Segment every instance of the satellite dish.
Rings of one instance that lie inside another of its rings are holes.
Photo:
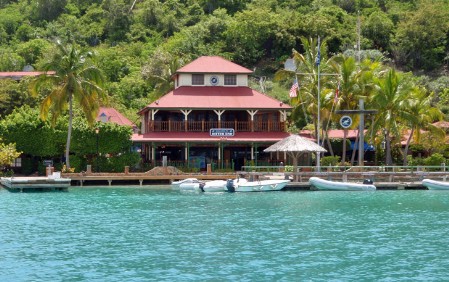
[[[29,72],[34,71],[34,68],[30,65],[26,65],[25,67],[24,65],[23,71],[25,72]]]
[[[296,65],[294,59],[287,59],[284,64],[284,69],[290,71],[296,71]]]

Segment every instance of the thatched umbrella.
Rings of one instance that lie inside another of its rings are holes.
[[[298,159],[303,153],[308,152],[316,152],[314,153],[321,152],[326,152],[326,149],[325,149],[314,142],[298,135],[293,134],[281,140],[265,149],[264,152],[285,152],[292,157],[293,161],[293,170],[296,174],[297,169]]]

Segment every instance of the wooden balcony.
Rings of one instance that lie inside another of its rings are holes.
[[[209,132],[213,128],[231,128],[238,132],[285,132],[285,122],[276,122],[270,121],[256,122],[246,121],[248,122],[236,121],[220,121],[222,122],[214,121],[150,121],[146,127],[146,132]]]

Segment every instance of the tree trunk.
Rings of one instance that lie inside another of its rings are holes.
[[[346,160],[346,142],[348,130],[346,129],[344,129],[343,146],[342,150],[342,154],[341,163],[344,164]]]
[[[70,169],[70,162],[69,158],[70,150],[71,137],[72,129],[73,111],[73,107],[72,94],[71,92],[69,95],[69,112],[68,131],[66,145],[65,160],[66,158],[66,168],[69,169]]]
[[[391,166],[392,164],[391,147],[391,143],[389,135],[389,131],[387,131],[385,139],[386,139],[386,164],[387,166]]]
[[[407,160],[408,150],[411,140],[413,137],[414,132],[414,128],[412,128],[404,150],[403,165],[403,166],[407,166]]]

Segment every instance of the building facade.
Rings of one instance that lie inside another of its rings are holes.
[[[141,147],[142,156],[144,161],[158,165],[165,159],[170,165],[181,167],[194,167],[203,170],[210,163],[215,170],[224,168],[238,170],[244,165],[272,165],[283,160],[284,156],[274,156],[264,153],[264,149],[289,135],[286,131],[287,126],[286,122],[288,113],[292,108],[282,102],[250,88],[248,84],[252,71],[222,58],[215,56],[205,56],[197,59],[177,70],[173,77],[175,88],[157,100],[140,110],[141,124],[140,133],[133,134],[132,141]]]

